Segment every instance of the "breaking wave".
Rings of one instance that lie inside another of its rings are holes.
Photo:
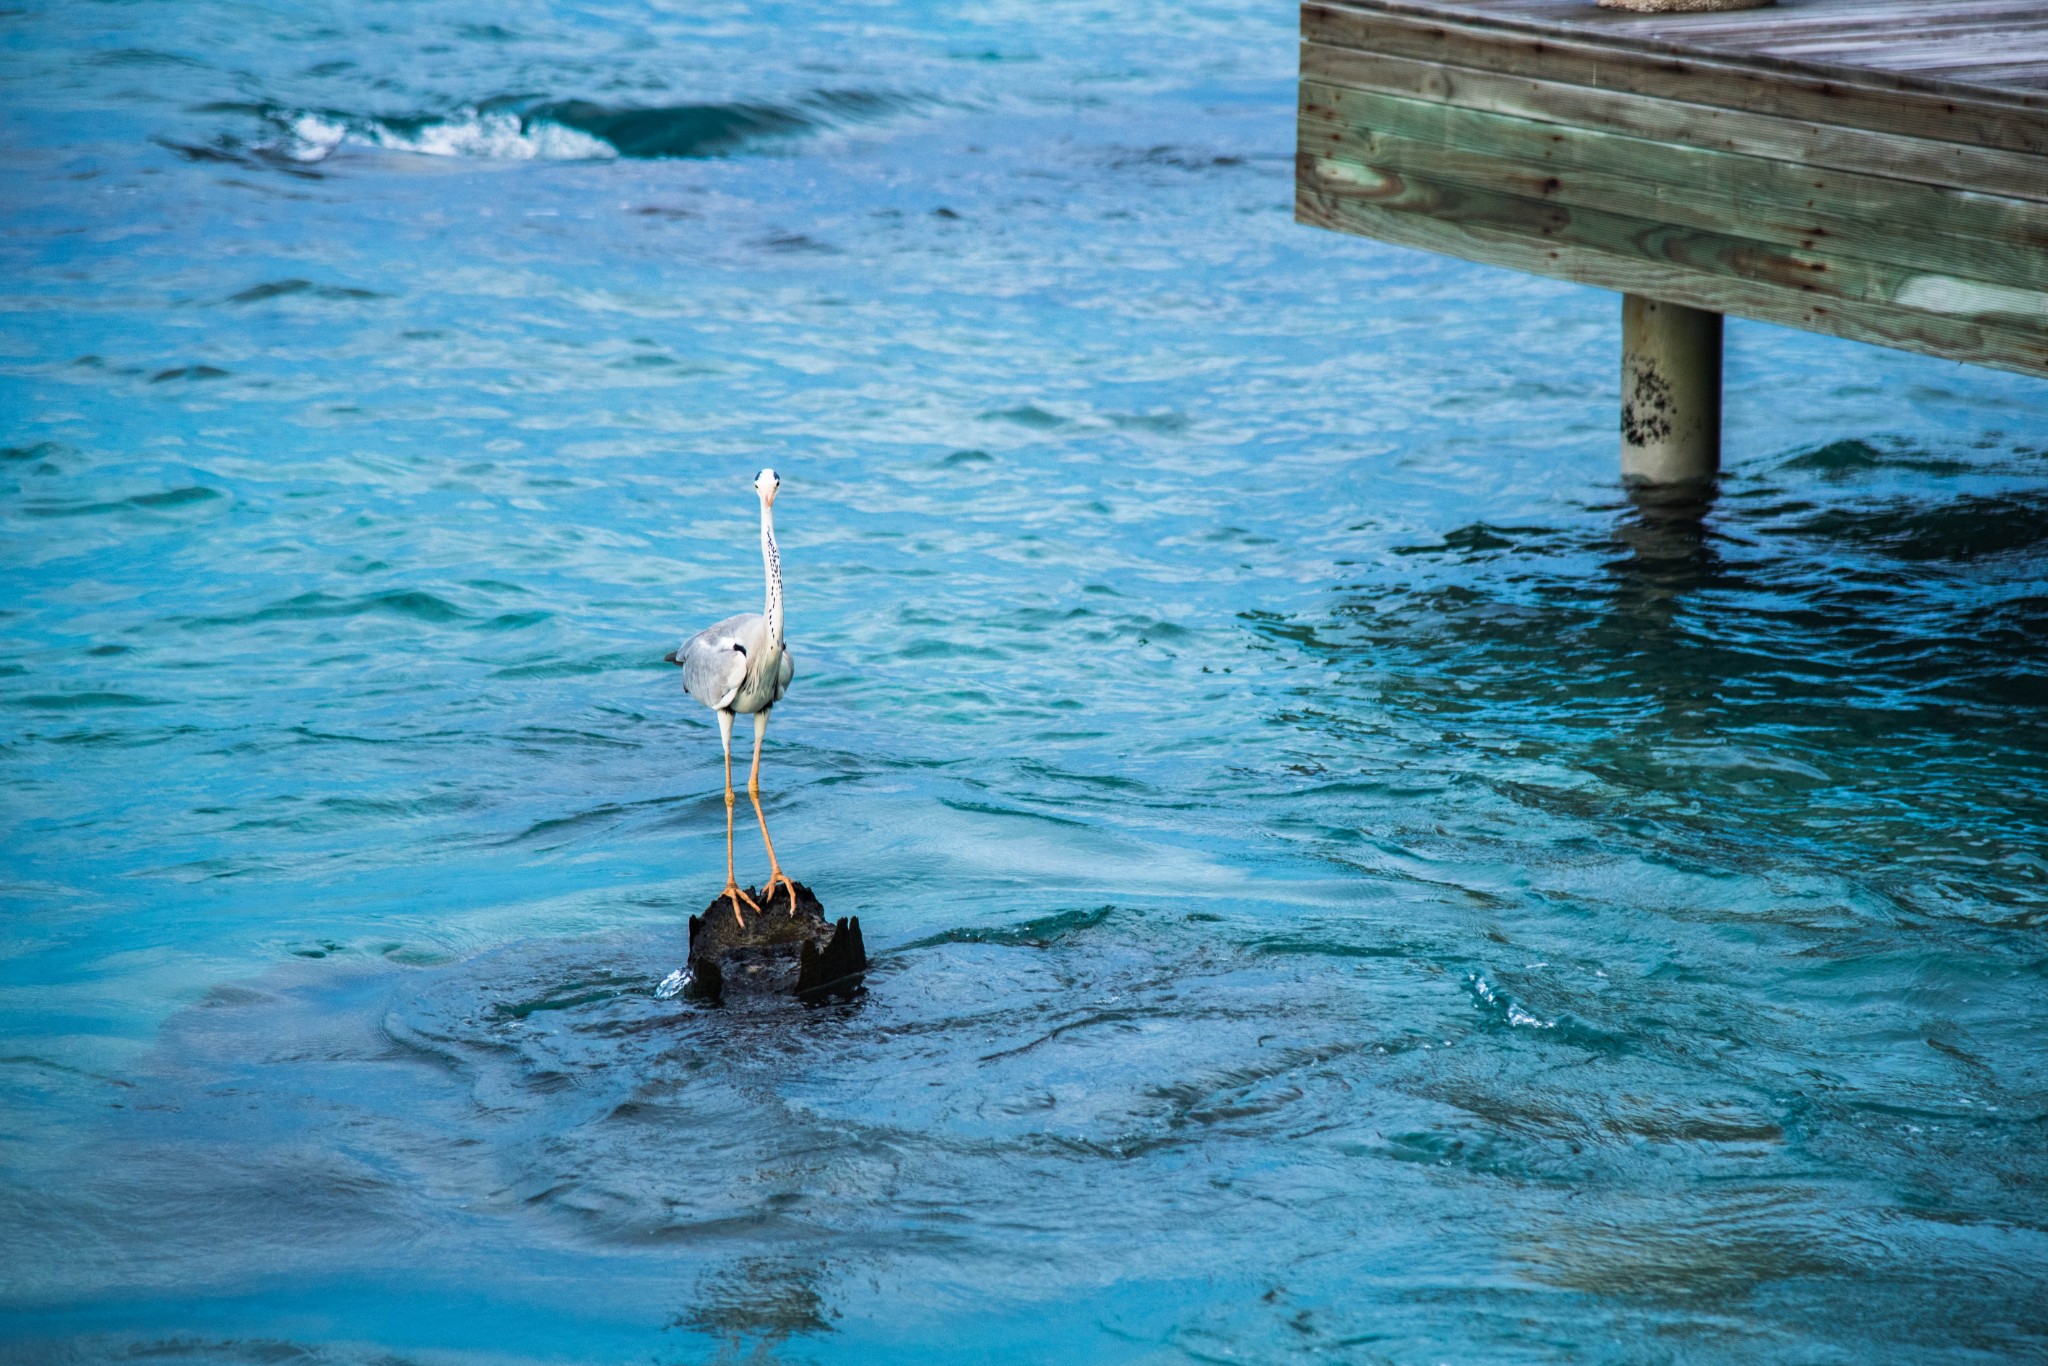
[[[501,160],[701,159],[738,154],[838,126],[874,120],[909,106],[912,100],[862,91],[817,92],[786,106],[759,104],[687,104],[650,108],[614,107],[581,100],[538,102],[493,101],[440,115],[378,118],[323,111],[267,109],[262,112],[283,131],[274,149],[298,163],[320,162],[347,144],[426,155]]]

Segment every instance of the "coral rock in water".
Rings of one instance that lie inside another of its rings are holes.
[[[788,889],[780,888],[772,904],[755,888],[748,892],[763,908],[760,912],[748,911],[742,927],[729,900],[722,895],[689,921],[688,992],[694,998],[716,1000],[732,995],[794,995],[808,1003],[858,993],[867,964],[858,917],[841,918],[835,923],[826,918],[821,904],[807,886],[796,883],[796,907],[792,914]]]

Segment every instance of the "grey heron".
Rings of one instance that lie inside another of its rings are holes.
[[[745,927],[740,902],[762,910],[739,886],[734,875],[733,830],[735,799],[732,783],[730,747],[735,714],[746,713],[754,717],[754,750],[748,788],[772,870],[762,896],[771,906],[778,882],[789,889],[791,915],[797,909],[796,886],[780,869],[759,799],[759,767],[770,708],[783,697],[793,677],[793,660],[784,643],[784,612],[780,561],[773,530],[772,507],[780,481],[772,469],[762,469],[753,483],[760,505],[760,537],[766,582],[766,612],[735,615],[695,634],[664,659],[682,668],[687,692],[716,713],[724,753],[727,863],[727,882],[721,895],[731,900],[737,922]]]

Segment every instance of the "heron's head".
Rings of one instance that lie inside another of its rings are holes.
[[[754,483],[754,487],[763,504],[772,506],[779,484],[779,479],[773,469],[763,469],[758,473]]]

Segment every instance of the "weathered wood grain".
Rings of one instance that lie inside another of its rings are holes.
[[[1702,26],[1683,34],[1683,42],[1734,52],[1783,52],[1799,47],[1817,58],[1853,66],[1873,66],[1856,50],[1859,45],[1888,38],[1910,43],[1970,42],[1994,33],[2009,41],[2039,42],[2031,33],[2043,24],[2038,8],[2027,15],[1979,16],[1965,21],[1954,16],[1912,21],[1879,18],[1863,23],[1766,24],[1745,28],[1735,25]],[[1885,63],[1877,62],[1876,69],[1885,69]]]
[[[1952,69],[1942,65],[1934,65],[1924,68],[1927,73],[1935,75],[1964,75],[1974,80],[1997,82],[2031,83],[2048,90],[2048,60],[2035,62],[2009,63],[1989,67],[1974,66]]]
[[[1765,45],[1789,40],[1802,42],[1849,41],[1874,34],[1888,33],[1921,38],[1947,33],[1993,28],[2007,31],[2032,25],[2040,18],[2039,7],[2026,0],[2013,0],[2008,4],[1964,7],[1953,5],[1903,10],[1898,5],[1834,6],[1802,12],[1784,10],[1747,25],[1730,21],[1727,15],[1703,16],[1700,22],[1685,25],[1688,41],[1718,46]]]
[[[1378,6],[1538,24],[1547,27],[1571,26],[1606,32],[1649,31],[1684,33],[1687,43],[1701,46],[1728,35],[1743,35],[1848,31],[1879,25],[1912,31],[1964,22],[2005,22],[2024,29],[2039,19],[2040,9],[2032,0],[1779,0],[1766,15],[1736,13],[1588,14],[1580,0],[1370,0]]]
[[[1476,187],[1391,168],[1311,157],[1298,169],[1298,181],[1334,201],[1368,203],[1442,221],[1586,248],[1613,256],[1634,257],[1689,273],[1763,284],[1833,302],[1913,307],[1912,299],[1936,297],[1928,280],[1938,278],[1950,296],[1975,284],[1987,321],[2022,325],[2033,320],[2048,321],[2048,291],[1989,285],[1884,262],[1825,255],[1708,229],[1684,227],[1661,217],[1640,217],[1616,211],[1527,198],[1497,189]]]
[[[1305,152],[1578,206],[1598,207],[1826,254],[1855,256],[2019,287],[2048,288],[2048,204],[2007,199],[1585,130],[1304,81],[1300,90],[1299,146]]]
[[[1542,36],[1312,2],[1303,6],[1303,37],[1310,42],[1609,91],[1786,117],[1824,125],[1842,125],[2048,156],[2048,112],[2002,102],[1797,75],[1706,57],[1633,62],[1618,60],[1612,46],[1575,40],[1565,35]]]
[[[1320,191],[1304,183],[1297,185],[1296,218],[1301,222],[1505,267],[1735,315],[1943,357],[2034,374],[2048,373],[2048,335],[1971,318],[1825,298],[1740,278],[1674,270],[1638,256],[1618,255],[1572,242],[1545,239],[1480,223],[1463,223]]]
[[[1734,14],[1630,16],[1576,0],[1305,0],[1296,213],[1301,221],[1675,303],[2048,376],[2048,102],[2041,89],[1988,83],[1983,73],[2048,73],[2048,0],[1781,0],[1777,10]]]
[[[1868,62],[1836,62],[1814,57],[1788,58],[1755,49],[1771,45],[1759,25],[1783,23],[1784,16],[1800,12],[1789,0],[1780,0],[1768,18],[1755,15],[1644,15],[1604,9],[1576,0],[1546,0],[1540,5],[1505,4],[1492,0],[1318,0],[1327,8],[1409,18],[1419,22],[1463,26],[1501,35],[1515,34],[1544,41],[1584,41],[1614,53],[1669,56],[1689,60],[1727,60],[1797,80],[1814,77],[1847,84],[1935,94],[1966,101],[1989,101],[2027,108],[2048,109],[2048,90],[1952,80],[1923,73],[1894,71]],[[2015,21],[2014,60],[2048,59],[2048,43],[2031,22]],[[1904,26],[1913,7],[1896,0],[1881,0],[1882,7]],[[1832,13],[1837,7],[1825,0],[1819,8]],[[1717,23],[1728,31],[1717,33],[1706,31]]]
[[[1964,73],[1964,78],[1977,80],[1976,71],[2011,64],[2013,57],[2012,48],[1988,41],[1972,45],[1953,43],[1931,44],[1891,44],[1872,51],[1873,60],[1880,50],[1887,69],[1903,72],[1917,72],[1930,69],[1941,69]]]
[[[1986,30],[1965,35],[1952,33],[1918,40],[1902,35],[1873,36],[1846,43],[1836,39],[1807,42],[1776,42],[1758,50],[1791,58],[1814,57],[1837,61],[1860,61],[1894,71],[1909,70],[1933,63],[1961,66],[2012,60],[2011,33]]]
[[[2048,202],[2048,157],[1996,148],[1906,136],[1580,86],[1305,42],[1300,52],[1303,79],[1536,120],[1809,165]]]

